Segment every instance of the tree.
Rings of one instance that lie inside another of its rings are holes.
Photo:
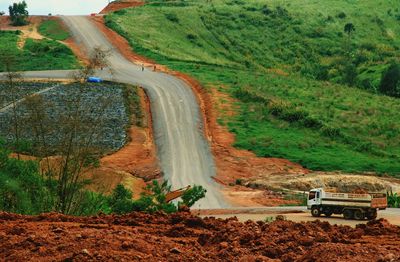
[[[344,46],[344,54],[345,54],[343,62],[342,72],[343,82],[346,83],[351,86],[355,84],[357,76],[357,68],[354,64],[353,54],[351,40],[352,33],[355,31],[355,26],[351,23],[347,23],[344,27],[344,32],[348,34],[346,35],[349,36],[345,39]]]
[[[0,16],[2,16],[6,13],[4,11],[0,11]]]
[[[113,75],[114,72],[110,66],[110,63],[108,59],[110,52],[109,50],[104,50],[100,47],[94,47],[90,54],[90,56],[88,60],[88,62],[82,69],[75,73],[72,76],[76,81],[85,82],[88,77],[94,74],[96,69],[101,69],[102,71],[105,67],[106,68],[108,69],[110,74]]]
[[[22,26],[28,24],[27,18],[29,14],[27,10],[27,5],[25,1],[21,1],[23,2],[15,3],[14,4],[9,6],[9,12],[12,24],[12,25],[17,26]]]
[[[19,158],[18,148],[20,143],[20,118],[19,114],[17,110],[17,98],[16,91],[18,84],[22,81],[22,77],[19,73],[13,72],[14,67],[16,63],[16,57],[12,54],[4,53],[0,55],[0,61],[3,65],[6,72],[4,79],[8,87],[9,92],[11,96],[11,101],[13,113],[13,118],[12,120],[13,128],[12,132],[14,136],[14,144],[15,148],[13,149],[17,152],[18,160]]]
[[[396,63],[392,63],[389,67],[385,72],[383,72],[379,89],[380,92],[389,96],[397,97],[400,98],[400,64]]]

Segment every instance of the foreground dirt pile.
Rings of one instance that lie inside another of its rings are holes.
[[[390,225],[384,220],[373,221],[355,228],[332,225],[326,222],[295,223],[290,221],[276,221],[271,223],[253,222],[240,223],[234,218],[226,220],[211,218],[200,218],[187,213],[180,213],[171,215],[134,213],[123,216],[72,217],[56,214],[47,214],[39,216],[23,216],[0,212],[0,250],[1,258],[10,261],[55,261],[80,261],[85,260],[107,261],[111,259],[117,261],[265,261],[400,261],[400,227]]]

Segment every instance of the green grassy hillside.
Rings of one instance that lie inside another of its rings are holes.
[[[377,94],[382,73],[392,61],[399,59],[400,10],[395,8],[396,1],[371,1],[339,0],[311,1],[299,0],[241,1],[179,1],[149,4],[142,7],[118,11],[106,17],[106,23],[129,40],[135,51],[197,78],[207,87],[224,86],[224,90],[240,100],[237,117],[221,119],[237,136],[237,146],[255,151],[260,156],[284,157],[300,163],[309,168],[321,170],[368,171],[400,173],[400,107],[399,100]],[[351,23],[356,31],[344,32],[345,25]]]
[[[42,35],[52,39],[57,40],[63,41],[70,37],[70,35],[68,31],[67,31],[63,28],[58,20],[45,20],[39,25],[38,30],[41,35]]]
[[[6,70],[5,65],[4,57],[12,57],[13,63],[12,70],[19,71],[39,70],[72,69],[80,67],[76,58],[70,49],[66,46],[56,41],[44,39],[42,40],[27,39],[24,46],[21,50],[16,46],[19,38],[19,31],[0,31],[0,72]]]

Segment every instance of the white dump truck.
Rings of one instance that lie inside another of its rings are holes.
[[[345,219],[353,219],[362,220],[366,218],[369,219],[376,219],[378,210],[386,209],[387,205],[387,198],[385,193],[367,193],[363,194],[349,193],[344,193],[328,192],[321,188],[316,189],[312,189],[309,193],[307,204],[307,208],[311,211],[312,216],[317,217],[321,216],[323,214],[328,217],[334,214],[343,214]]]

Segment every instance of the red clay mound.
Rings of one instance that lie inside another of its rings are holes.
[[[140,0],[118,0],[111,3],[103,9],[100,13],[100,14],[104,14],[126,8],[140,6],[144,4],[144,2]]]
[[[187,213],[180,213],[171,215],[134,213],[123,216],[72,217],[56,214],[47,214],[39,216],[23,216],[0,212],[0,253],[3,259],[10,261],[23,261],[27,260],[40,261],[80,261],[84,260],[97,261],[230,261],[400,261],[400,227],[389,225],[385,219],[354,227],[331,225],[326,222],[295,223],[290,221],[276,221],[272,223],[252,222],[241,223],[235,218],[225,220],[212,218],[203,219]]]

